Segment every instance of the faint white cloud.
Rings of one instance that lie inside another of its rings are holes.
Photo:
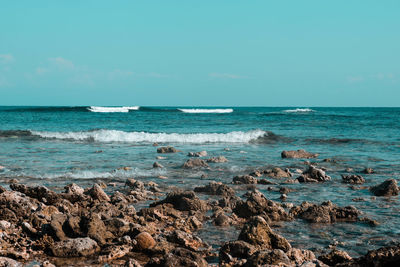
[[[35,71],[36,74],[38,75],[42,75],[49,72],[49,69],[41,67],[37,67]]]
[[[108,73],[108,78],[109,80],[113,80],[121,78],[131,77],[135,75],[135,73],[131,71],[116,69]]]
[[[357,76],[351,76],[347,77],[347,81],[351,83],[355,83],[362,82],[364,81],[364,77],[359,75]]]
[[[57,66],[58,68],[68,70],[72,70],[76,67],[75,66],[72,62],[72,61],[66,59],[61,57],[58,57],[54,58],[49,58],[49,61],[53,64]]]
[[[0,54],[0,63],[5,64],[10,63],[14,61],[14,57],[10,54]]]
[[[374,75],[372,75],[372,78],[380,80],[391,80],[395,79],[395,75],[392,73],[378,73]]]
[[[215,78],[219,78],[236,79],[245,79],[249,77],[247,76],[243,76],[234,74],[224,73],[210,73],[209,76]]]

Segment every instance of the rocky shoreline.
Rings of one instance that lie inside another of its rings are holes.
[[[270,169],[258,169],[248,174],[233,177],[232,183],[244,187],[248,191],[240,197],[230,184],[214,182],[188,190],[173,188],[164,191],[154,182],[144,182],[131,178],[121,185],[97,183],[87,189],[71,183],[61,192],[53,191],[43,186],[30,186],[11,181],[9,188],[0,187],[0,266],[22,266],[26,264],[41,266],[208,266],[397,266],[400,262],[400,243],[370,251],[365,255],[354,259],[334,246],[324,253],[293,247],[289,241],[279,233],[279,225],[289,221],[302,220],[312,224],[361,223],[371,228],[379,224],[352,206],[339,206],[330,201],[319,203],[302,202],[299,206],[284,201],[288,194],[296,194],[290,188],[283,186],[277,187],[273,179],[285,179],[284,183],[323,183],[331,179],[322,168],[309,164],[297,174],[278,167]],[[221,240],[219,247],[212,246],[199,237],[198,231],[206,227],[215,227],[221,230],[235,228],[239,233],[235,240]],[[207,168],[214,162],[227,162],[226,157],[214,157],[204,161],[201,157],[208,155],[205,151],[188,153],[190,157],[181,167],[186,169]],[[395,179],[389,179],[370,188],[371,196],[398,196],[399,188]],[[270,190],[279,190],[282,202],[277,202],[269,199],[257,189],[257,184],[271,185]],[[319,155],[300,150],[282,152],[282,158],[314,158]],[[342,182],[354,186],[361,186],[366,180],[360,175],[343,175]],[[158,148],[157,153],[175,153],[180,152],[172,147]],[[141,208],[136,208],[138,203],[147,203]],[[155,164],[153,168],[163,168],[162,164]]]

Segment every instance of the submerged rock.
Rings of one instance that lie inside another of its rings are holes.
[[[369,167],[365,168],[362,172],[365,174],[373,174],[374,172],[375,171],[371,168],[367,168]]]
[[[87,237],[85,238],[81,238],[69,239],[62,241],[57,242],[52,245],[51,250],[54,256],[59,257],[85,257],[93,254],[99,251],[99,247],[95,241]]]
[[[164,166],[157,162],[154,162],[153,164],[153,168],[164,168]]]
[[[188,169],[204,167],[206,168],[210,166],[203,160],[198,158],[191,158],[184,163],[182,167],[186,169]]]
[[[175,148],[170,146],[166,146],[168,147],[163,147],[157,148],[157,153],[176,153],[181,151]]]
[[[216,156],[218,157],[214,157],[207,159],[207,162],[212,163],[224,163],[229,161],[223,156]]]
[[[375,196],[394,196],[399,194],[399,188],[395,179],[389,179],[378,185],[371,187],[370,190]]]
[[[265,170],[264,173],[265,175],[272,178],[288,178],[292,177],[292,175],[288,169],[284,170],[278,167],[274,167],[276,168]]]
[[[331,177],[327,175],[326,174],[323,170],[310,165],[308,169],[301,174],[302,175],[298,177],[297,180],[302,183],[307,182],[322,182],[326,181],[331,180]]]
[[[257,179],[255,177],[248,175],[242,175],[240,176],[235,176],[233,179],[233,183],[236,184],[257,184]]]
[[[207,151],[201,151],[199,152],[189,152],[187,156],[192,157],[203,157],[207,156]]]
[[[281,156],[283,158],[305,158],[307,159],[311,158],[315,158],[319,156],[319,154],[315,153],[311,153],[306,151],[302,149],[298,150],[288,151],[282,151]]]
[[[356,175],[352,174],[353,175],[342,175],[342,181],[343,183],[354,184],[361,184],[365,183],[365,179],[360,175]]]

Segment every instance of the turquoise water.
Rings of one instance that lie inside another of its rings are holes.
[[[366,167],[372,167],[377,173],[365,176],[369,187],[390,178],[398,178],[400,173],[400,108],[252,108],[238,108],[222,107],[212,113],[202,113],[194,107],[185,107],[183,111],[176,107],[146,107],[112,110],[117,112],[92,112],[89,107],[0,107],[0,167],[0,184],[5,185],[12,177],[29,184],[43,184],[50,187],[59,188],[71,182],[87,185],[99,180],[117,182],[122,182],[128,177],[154,181],[165,187],[173,185],[190,189],[213,180],[230,183],[235,175],[246,174],[259,167],[278,166],[292,170],[305,168],[302,160],[280,159],[281,150],[303,149],[321,154],[316,162],[327,169],[333,181],[322,184],[284,185],[297,190],[289,194],[287,201],[297,204],[305,200],[315,202],[330,200],[339,205],[354,205],[368,216],[381,222],[380,226],[373,228],[359,224],[309,225],[297,220],[283,225],[279,231],[295,245],[310,248],[320,248],[326,246],[335,239],[345,242],[340,245],[354,255],[358,255],[375,246],[380,246],[399,239],[399,231],[397,226],[400,222],[398,198],[370,200],[371,195],[367,189],[354,190],[341,183],[341,176],[347,168],[353,168],[356,174]],[[209,170],[184,170],[180,168],[187,158],[187,152],[206,150],[210,156],[224,155],[229,163],[213,164]],[[171,145],[183,151],[175,154],[162,154],[166,159],[157,159],[155,142],[161,145]],[[279,201],[279,193],[267,191],[267,186],[258,186],[268,198]],[[159,170],[152,169],[152,165],[156,160],[166,168]],[[325,158],[335,158],[335,163],[320,162]],[[369,201],[353,202],[355,197],[362,197]],[[236,186],[239,195],[246,188]],[[95,111],[111,111],[100,108]],[[207,178],[200,178],[202,174],[207,174]],[[126,171],[119,168],[131,167]],[[160,175],[169,179],[159,179]]]

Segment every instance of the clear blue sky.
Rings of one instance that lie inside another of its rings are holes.
[[[400,106],[400,1],[345,0],[341,1],[221,1],[100,1],[2,1],[0,9],[0,105],[126,105],[279,106]]]

